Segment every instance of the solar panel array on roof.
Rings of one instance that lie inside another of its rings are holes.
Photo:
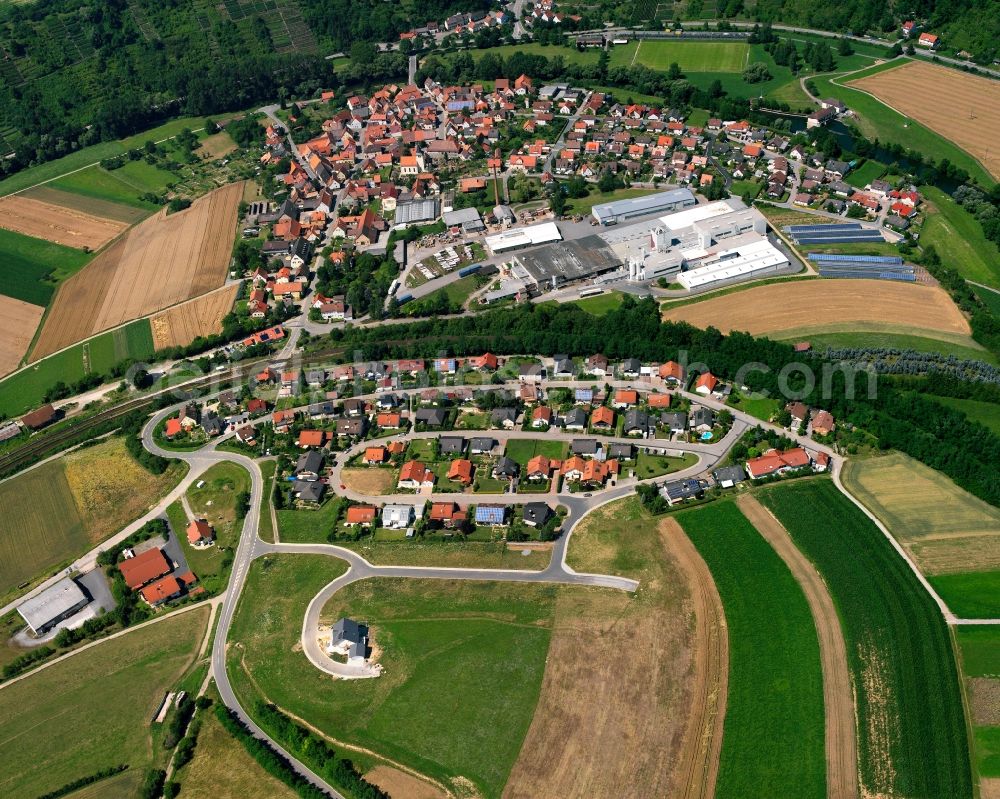
[[[505,518],[506,508],[503,506],[489,506],[481,505],[476,507],[475,514],[475,519],[476,523],[487,524],[503,524]]]

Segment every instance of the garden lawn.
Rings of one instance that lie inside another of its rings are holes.
[[[39,796],[104,768],[124,763],[138,770],[162,762],[164,749],[152,740],[150,721],[163,698],[193,663],[210,615],[206,606],[105,642],[0,690],[0,714],[5,732],[0,743],[0,761],[5,765],[0,775],[0,795],[14,799]]]
[[[544,669],[556,590],[555,586],[409,580],[368,580],[352,584],[335,595],[323,612],[324,624],[345,615],[368,620],[386,672],[378,680],[332,681],[312,666],[297,648],[302,616],[311,597],[345,569],[342,561],[318,556],[283,555],[255,561],[236,615],[231,640],[241,645],[230,649],[230,672],[236,692],[248,708],[261,695],[337,739],[362,745],[444,781],[460,775],[472,781],[483,797],[499,797],[532,717]]]
[[[841,619],[856,698],[858,721],[859,769],[862,795],[920,796],[929,799],[965,799],[972,796],[969,750],[963,707],[949,633],[936,605],[879,529],[828,480],[820,479],[781,484],[762,492],[761,501],[777,516],[797,545],[815,565],[827,584]]]
[[[679,514],[677,519],[709,566],[724,606],[730,649],[729,688],[716,798],[758,796],[826,797],[823,688],[818,641],[812,616],[804,594],[789,569],[732,502],[725,501]]]
[[[47,306],[59,282],[69,277],[85,265],[94,255],[78,249],[27,236],[0,228],[0,293],[40,306]]]
[[[551,459],[562,460],[567,456],[569,445],[564,441],[537,439],[509,439],[506,444],[505,455],[524,467],[530,459],[538,455],[543,455]]]
[[[335,521],[339,513],[340,498],[330,497],[319,509],[288,509],[276,510],[279,537],[282,542],[295,543],[325,543],[329,533],[334,531]]]
[[[862,189],[872,181],[881,178],[886,172],[886,166],[875,160],[869,159],[859,167],[851,170],[845,178],[845,181],[852,186]]]
[[[781,402],[777,399],[766,397],[761,397],[753,398],[746,396],[740,395],[735,401],[731,399],[728,404],[733,407],[751,415],[766,422],[781,408]]]
[[[1000,250],[995,243],[986,238],[978,221],[947,194],[937,187],[926,185],[920,187],[920,191],[929,203],[926,220],[920,236],[922,246],[933,245],[944,264],[955,269],[965,278],[1000,289]]]

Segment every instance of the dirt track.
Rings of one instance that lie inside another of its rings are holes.
[[[660,533],[667,551],[672,555],[691,588],[695,627],[694,672],[701,677],[693,682],[688,726],[678,759],[677,772],[678,791],[673,795],[682,799],[709,799],[714,796],[723,735],[728,687],[728,636],[723,605],[708,567],[674,518],[667,518],[660,523]]]
[[[740,510],[769,543],[786,564],[802,588],[812,612],[819,641],[824,690],[826,755],[827,763],[827,799],[856,799],[858,791],[857,745],[853,693],[844,640],[835,606],[824,582],[812,564],[798,549],[781,523],[752,496],[743,494],[737,501]]]

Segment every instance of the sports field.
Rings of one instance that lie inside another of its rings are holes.
[[[972,792],[969,755],[963,707],[949,633],[936,605],[878,528],[827,479],[813,479],[770,487],[758,497],[790,533],[796,545],[816,566],[837,606],[845,639],[857,706],[859,771],[862,796],[920,796],[929,799],[970,799]]]
[[[378,680],[333,681],[312,666],[298,648],[302,618],[309,601],[326,584],[344,571],[344,562],[323,556],[285,555],[255,561],[236,614],[230,640],[229,671],[235,691],[248,708],[257,695],[302,718],[336,740],[361,745],[446,783],[460,776],[470,781],[484,798],[499,796],[531,719],[542,678],[550,633],[552,608],[557,589],[551,586],[408,580],[370,580],[348,586],[324,609],[324,622],[346,615],[368,619],[386,671]]]
[[[995,178],[1000,177],[1000,157],[993,133],[1000,124],[1000,85],[994,80],[914,59],[895,68],[848,82],[851,86],[867,91],[892,108],[915,119],[975,156]]]
[[[21,195],[0,198],[0,227],[25,235],[71,247],[93,251],[101,248],[125,229],[128,224],[112,219],[106,219],[75,209],[66,208]]]
[[[137,464],[127,453],[121,437],[114,437],[98,445],[81,449],[0,483],[0,518],[7,520],[0,528],[0,596],[24,582],[47,574],[51,569],[80,555],[146,512],[149,506],[171,489],[183,475],[180,467],[172,467],[162,475],[154,476]]]
[[[149,321],[153,336],[154,348],[158,351],[169,346],[184,346],[191,343],[195,338],[217,334],[222,331],[222,319],[232,310],[239,287],[238,282],[221,289],[173,307],[152,317]]]
[[[915,334],[937,332],[967,336],[970,332],[967,321],[947,293],[938,287],[901,284],[888,281],[839,279],[783,282],[748,289],[675,308],[667,307],[663,319],[687,322],[701,328],[715,326],[723,332],[738,330],[757,335],[779,334],[788,330],[823,332],[833,324],[858,330],[884,330],[887,324],[900,329],[886,332],[910,332]]]
[[[634,57],[633,64],[641,64],[652,69],[667,71],[672,63],[677,63],[683,72],[704,72],[737,73],[742,72],[748,61],[750,49],[748,44],[741,42],[712,41],[706,42],[682,41],[641,40]]]
[[[964,491],[943,475],[899,452],[880,458],[848,461],[843,472],[844,485],[875,514],[907,550],[953,611],[961,616],[973,618],[1000,616],[1000,510]]]
[[[206,629],[209,611],[205,606],[100,644],[25,679],[0,689],[0,715],[4,720],[4,734],[0,739],[0,794],[9,797],[35,797],[106,767],[124,764],[139,770],[162,761],[163,748],[154,744],[150,721],[167,690],[171,689],[191,665]]]
[[[150,314],[219,287],[223,283],[235,232],[237,208],[243,193],[243,183],[227,185],[196,201],[189,209],[167,216],[162,212],[142,222],[104,251],[84,270],[63,284],[48,316],[32,355],[34,360],[84,338],[129,320]]]
[[[0,316],[4,321],[4,336],[0,343],[0,377],[16,369],[26,353],[44,312],[43,307],[10,297],[0,295]]]
[[[716,796],[720,799],[754,796],[826,797],[826,777],[823,683],[817,634],[806,597],[787,566],[735,505],[727,500],[677,515],[678,521],[708,565],[723,602],[729,641],[729,684],[724,733]]]
[[[57,281],[68,278],[94,257],[78,249],[67,247],[0,228],[0,293],[37,305],[47,306],[51,298]]]
[[[649,516],[633,495],[596,510],[574,530],[568,554],[569,563],[580,571],[622,574],[639,580],[643,587],[635,596],[608,590],[560,590],[555,606],[554,625],[542,689],[532,723],[503,795],[507,799],[558,799],[569,796],[612,796],[626,779],[634,796],[686,796],[693,785],[714,784],[721,730],[717,723],[725,706],[726,637],[721,623],[722,609],[707,572],[683,535]],[[629,657],[617,656],[627,648]]]

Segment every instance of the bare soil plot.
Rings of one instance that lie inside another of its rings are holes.
[[[970,707],[973,726],[1000,726],[1000,679],[983,677],[969,678]]]
[[[364,775],[366,781],[375,785],[391,796],[406,797],[406,799],[447,799],[447,794],[436,786],[400,770],[389,766],[379,765],[369,771]]]
[[[850,460],[844,468],[843,480],[847,488],[871,510],[910,553],[922,571],[929,575],[962,573],[1000,568],[1000,510],[962,490],[943,475],[900,453],[894,453],[884,457],[862,461]]]
[[[726,333],[735,330],[764,335],[794,329],[814,329],[819,333],[827,323],[850,324],[854,330],[862,330],[867,325],[895,324],[913,331],[939,331],[951,334],[970,334],[968,322],[947,294],[941,288],[923,285],[910,285],[874,280],[831,279],[788,282],[756,287],[665,311],[664,320],[686,322],[701,328],[714,326]]]
[[[195,154],[202,157],[216,158],[220,158],[236,150],[237,146],[230,135],[224,131],[205,137]]]
[[[704,712],[692,710],[708,702],[715,710],[725,693],[707,670],[706,661],[718,658],[718,649],[704,638],[709,630],[721,631],[721,618],[698,619],[702,604],[694,599],[687,574],[680,567],[655,521],[643,512],[633,498],[594,512],[574,533],[574,569],[607,569],[614,564],[629,564],[625,570],[643,581],[637,596],[606,589],[561,589],[556,600],[553,629],[541,692],[532,722],[503,794],[508,799],[560,799],[571,796],[620,796],[624,784],[631,796],[697,796],[703,793],[684,794],[693,753],[704,747]],[[700,754],[694,773],[704,775]],[[727,659],[722,657],[719,667],[724,673]]]
[[[844,639],[835,604],[816,568],[797,548],[780,522],[751,495],[743,495],[737,501],[740,510],[782,558],[803,590],[813,616],[818,636],[823,677],[828,799],[852,799],[858,794],[858,769],[853,692]]]
[[[32,355],[35,360],[89,336],[131,320],[154,313],[217,288],[223,283],[235,233],[237,210],[244,188],[241,182],[223,187],[196,201],[189,209],[167,216],[164,211],[140,223],[60,287]]]
[[[980,799],[1000,799],[1000,778],[984,778],[980,780]]]
[[[992,175],[1000,178],[1000,150],[996,145],[996,131],[1000,123],[1000,85],[995,81],[914,59],[894,68],[846,84],[868,92],[900,113],[909,116],[963,148],[981,162]]]
[[[127,223],[95,216],[76,209],[54,205],[21,195],[15,195],[0,198],[0,227],[29,236],[76,248],[94,250],[100,249],[128,227]]]
[[[0,295],[0,316],[4,321],[3,325],[5,334],[0,340],[0,377],[15,370],[26,353],[44,312],[43,307],[29,303],[4,295]]]
[[[160,350],[167,347],[187,345],[197,337],[218,334],[222,329],[222,319],[232,310],[239,287],[238,284],[234,284],[173,307],[151,318],[150,322],[155,350]]]
[[[148,211],[120,203],[68,192],[47,185],[33,188],[19,194],[20,197],[29,198],[53,205],[77,210],[86,214],[129,224],[134,224],[149,215]]]
[[[395,475],[395,470],[376,467],[344,468],[341,474],[342,483],[349,489],[367,495],[382,495],[391,493],[396,484]]]

